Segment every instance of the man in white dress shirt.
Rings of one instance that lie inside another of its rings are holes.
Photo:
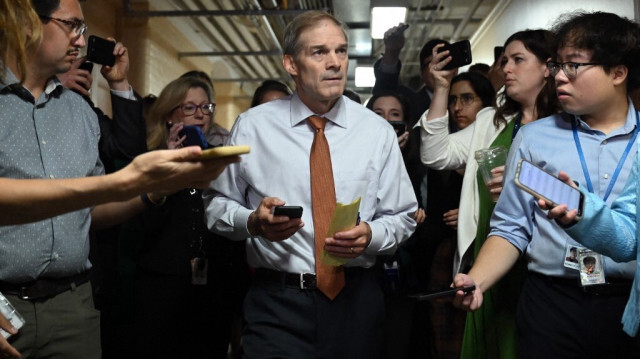
[[[345,87],[348,60],[346,35],[340,22],[325,12],[311,11],[298,16],[286,27],[283,65],[295,81],[297,89],[293,95],[253,108],[240,115],[231,132],[228,144],[249,144],[252,152],[245,156],[242,163],[231,167],[212,183],[212,190],[205,193],[206,221],[211,230],[234,240],[246,240],[248,263],[256,269],[255,278],[244,304],[246,326],[243,339],[245,357],[311,358],[375,358],[380,356],[379,347],[384,310],[382,290],[371,269],[379,254],[390,254],[416,229],[413,217],[417,204],[393,129],[383,118],[341,95]],[[336,202],[347,204],[360,197],[360,221],[355,227],[324,239],[324,251],[346,260],[344,267],[345,286],[332,298],[316,288],[316,261],[314,239],[314,216],[311,197],[310,155],[315,132],[308,119],[313,114],[326,119],[325,133],[330,151]],[[304,207],[301,220],[272,215],[273,207],[286,204]]]

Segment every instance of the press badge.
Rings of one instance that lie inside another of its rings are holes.
[[[578,250],[578,258],[580,269],[581,286],[586,286],[600,284],[605,284],[605,278],[603,262],[603,256],[596,252],[586,248],[582,248]]]
[[[208,261],[207,258],[197,257],[192,259],[191,260],[192,278],[191,283],[194,285],[207,285],[207,279]]]
[[[570,244],[568,244],[565,250],[565,258],[563,263],[564,267],[575,270],[580,270],[580,266],[578,258],[578,251],[585,248]]]

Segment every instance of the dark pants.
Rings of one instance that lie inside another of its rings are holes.
[[[25,320],[25,324],[16,335],[9,338],[9,343],[17,349],[25,359],[47,358],[52,359],[97,359],[101,357],[100,340],[100,320],[99,313],[94,307],[90,282],[87,282],[48,299],[34,300],[23,300],[14,295],[4,294]]]
[[[633,340],[622,331],[621,318],[629,295],[598,295],[585,292],[577,285],[568,285],[541,275],[532,274],[527,277],[521,294],[517,312],[518,344],[519,358],[578,358],[582,359],[595,358],[640,358],[640,353],[635,350]]]
[[[151,358],[155,359],[170,358],[187,358],[194,359],[226,358],[231,330],[233,316],[232,305],[225,300],[230,296],[216,288],[213,282],[208,286],[192,285],[190,276],[161,275],[137,271],[136,276],[135,324],[136,358]]]
[[[243,335],[243,343],[244,357],[249,359],[264,358],[286,358],[297,359],[301,358],[354,359],[374,359],[380,357],[381,332],[384,315],[384,301],[381,287],[372,270],[366,270],[346,275],[346,288],[332,301],[315,289],[301,289],[295,286],[288,286],[283,282],[255,279],[245,299],[244,309],[246,325]]]

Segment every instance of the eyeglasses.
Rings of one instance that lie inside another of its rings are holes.
[[[550,61],[551,62],[547,62],[547,66],[550,72],[552,77],[555,77],[561,68],[568,79],[575,79],[578,73],[578,69],[580,66],[597,65],[602,65],[599,63],[584,63],[566,62],[562,63]]]
[[[469,93],[465,93],[458,96],[449,96],[448,101],[448,105],[451,106],[455,106],[458,100],[459,99],[462,106],[465,107],[470,105],[479,97]]]
[[[71,29],[75,36],[80,36],[84,35],[87,30],[87,26],[83,20],[67,20],[48,16],[42,15],[38,15],[41,19],[49,21],[54,20],[59,22]]]
[[[191,116],[195,114],[198,108],[200,108],[203,115],[209,115],[215,111],[216,105],[215,103],[210,103],[201,105],[197,105],[190,103],[185,103],[187,104],[182,104],[175,107],[174,110],[179,107],[184,116]]]

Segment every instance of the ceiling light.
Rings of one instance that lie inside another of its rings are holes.
[[[355,86],[360,88],[365,87],[373,87],[375,83],[375,79],[373,66],[357,66],[355,69]]]
[[[374,39],[382,39],[386,31],[392,27],[396,26],[400,23],[406,21],[408,5],[406,0],[371,0],[371,37]]]

